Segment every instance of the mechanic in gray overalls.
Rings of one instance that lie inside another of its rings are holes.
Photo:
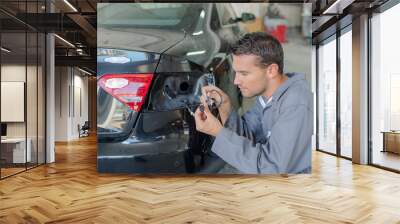
[[[198,107],[195,114],[196,127],[199,131],[216,137],[211,150],[228,163],[243,173],[262,173],[266,174],[287,173],[311,173],[311,145],[313,129],[313,97],[303,74],[289,73],[284,75],[283,70],[284,53],[281,44],[272,36],[261,32],[247,34],[240,39],[236,45],[232,47],[233,67],[235,74],[234,84],[238,86],[244,98],[257,96],[255,105],[241,117],[233,110],[228,95],[215,86],[207,86],[203,88],[203,94],[201,100],[205,108],[203,113]],[[218,108],[221,122],[210,112],[206,102],[206,96],[217,99],[222,96],[222,105]]]

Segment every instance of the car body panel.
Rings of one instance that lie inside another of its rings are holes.
[[[165,51],[172,46],[183,40],[186,34],[182,31],[173,31],[162,29],[149,29],[127,28],[109,28],[99,27],[97,32],[99,33],[98,38],[98,46],[101,46],[102,48],[121,49],[137,51],[144,52],[161,53]],[[136,35],[131,35],[134,33]]]
[[[202,159],[207,161],[211,159],[214,164],[207,168],[211,172],[217,172],[225,163],[213,154],[202,155],[203,150],[210,146],[211,139],[207,136],[198,132],[194,128],[194,121],[190,114],[185,110],[174,110],[159,112],[148,112],[140,114],[130,136],[126,139],[122,141],[112,142],[98,142],[98,170],[101,172],[122,172],[151,173],[155,172],[160,173],[200,172],[205,165],[201,166]]]

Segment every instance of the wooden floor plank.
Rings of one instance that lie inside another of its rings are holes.
[[[0,223],[400,223],[400,175],[373,167],[353,164],[349,161],[318,152],[313,152],[313,171],[312,175],[266,176],[227,175],[223,176],[214,175],[192,176],[184,175],[176,176],[99,174],[96,170],[96,140],[93,136],[76,142],[56,144],[56,163],[42,166],[0,181]]]

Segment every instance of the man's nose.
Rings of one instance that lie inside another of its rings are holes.
[[[239,81],[238,75],[235,74],[234,83],[234,85],[239,85],[240,83],[240,79]]]

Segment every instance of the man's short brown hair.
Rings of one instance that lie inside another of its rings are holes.
[[[278,65],[279,73],[283,73],[283,69],[284,53],[281,45],[277,39],[272,36],[262,32],[255,32],[246,34],[242,37],[239,40],[236,44],[231,47],[231,52],[235,55],[254,55],[259,56],[260,60],[260,66],[264,67],[274,63]]]

